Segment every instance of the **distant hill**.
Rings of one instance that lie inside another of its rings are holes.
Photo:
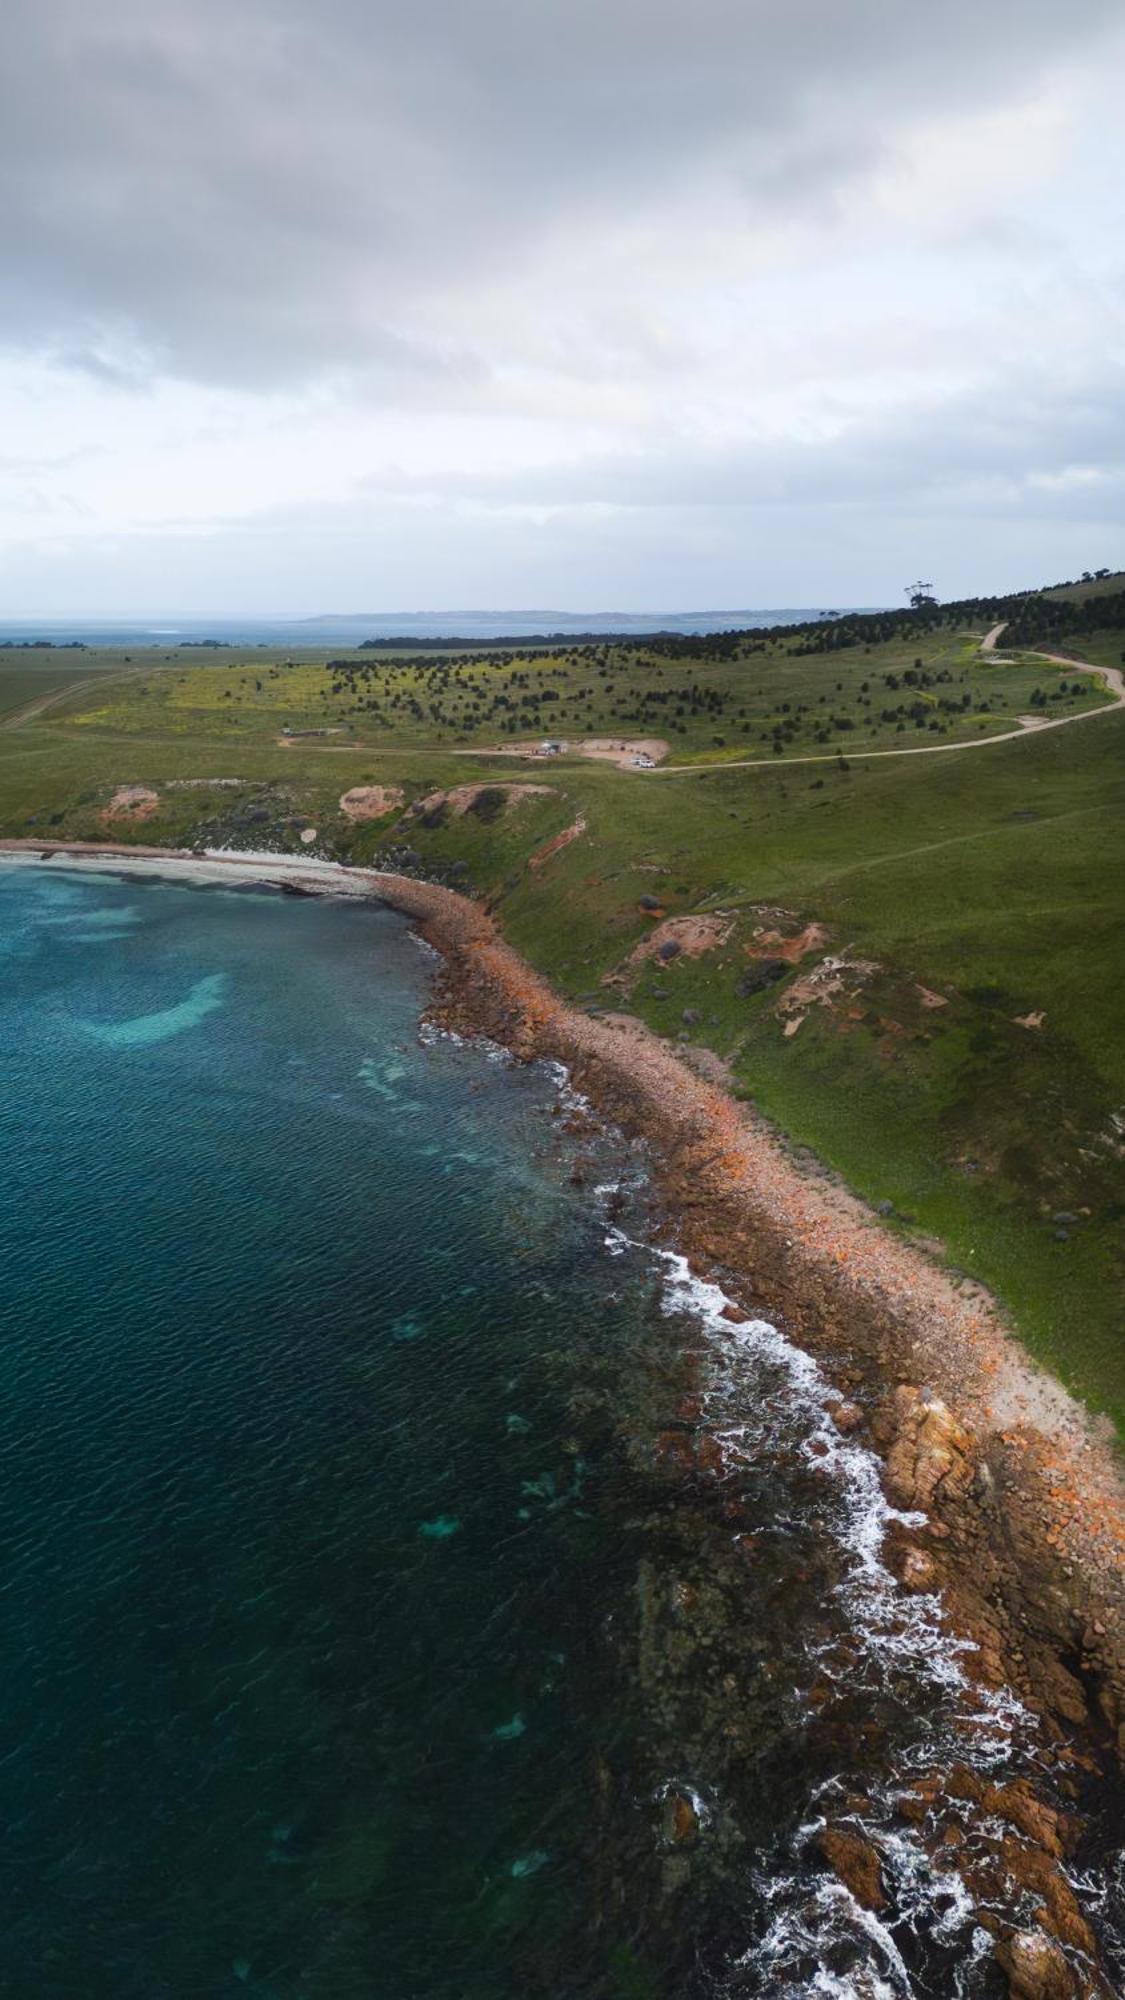
[[[545,609],[427,613],[337,614],[293,624],[294,635],[304,627],[333,632],[339,640],[375,650],[405,643],[454,649],[458,644],[588,642],[656,636],[670,643],[693,639],[717,641],[747,632],[794,639],[795,650],[815,654],[976,623],[1008,623],[1005,644],[1030,645],[1037,641],[1061,642],[1090,631],[1125,627],[1125,572],[1105,573],[1047,587],[914,608],[857,607],[842,611],[798,608],[713,610],[645,615],[616,612],[571,613]]]
[[[1077,581],[1065,582],[1045,589],[1035,594],[1050,598],[1064,598],[1071,602],[1084,603],[1092,599],[1118,594],[1125,591],[1125,571],[1097,573]]]
[[[666,612],[647,614],[619,612],[569,612],[547,608],[454,610],[423,612],[329,614],[292,623],[294,636],[307,627],[334,633],[340,640],[418,642],[434,640],[449,644],[504,640],[599,640],[659,633],[702,637],[734,630],[753,630],[800,625],[838,616],[837,612],[818,607],[792,607]]]
[[[792,652],[811,655],[965,628],[1005,623],[1004,647],[1030,647],[1081,640],[1086,634],[1125,631],[1125,572],[1108,572],[1075,582],[987,597],[983,596],[873,612],[844,612],[771,629],[764,637],[789,640]]]

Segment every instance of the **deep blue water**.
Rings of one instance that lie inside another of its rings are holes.
[[[373,907],[10,866],[0,870],[0,1277],[0,1884],[0,1994],[110,2000],[691,2000],[697,1995],[994,1993],[971,1922],[895,1807],[900,1777],[956,1753],[1000,1770],[1021,1767],[1021,1720],[971,1694],[927,1600],[903,1600],[878,1559],[885,1512],[872,1459],[833,1431],[824,1383],[769,1325],[724,1322],[721,1298],[649,1247],[643,1161],[612,1134],[592,1135],[552,1075],[417,1032],[431,966],[400,920]],[[851,1905],[822,1865],[815,1828],[843,1802],[881,1847],[890,1902],[881,1922]]]
[[[479,1051],[417,1042],[428,971],[419,948],[391,914],[259,895],[0,870],[0,1045],[6,1130],[0,1236],[4,1362],[0,1806],[6,1918],[0,1941],[0,1991],[88,1995],[511,1992],[490,1939],[517,1957],[519,1936],[574,1841],[575,1765],[598,1709],[583,1714],[589,1625],[615,1559],[585,1560],[594,1525],[584,1489],[607,1481],[599,1417],[567,1408],[578,1372],[630,1337],[630,1308],[608,1298],[602,1232],[550,1149],[554,1090],[543,1072],[506,1072]]]

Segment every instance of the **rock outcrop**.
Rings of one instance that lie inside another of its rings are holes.
[[[1059,1947],[1043,1931],[1019,1931],[997,1946],[995,1955],[1007,1977],[1011,2000],[1076,2000],[1083,1990]]]
[[[872,1911],[878,1911],[885,1907],[886,1899],[883,1886],[880,1860],[876,1848],[859,1833],[837,1826],[829,1826],[820,1834],[819,1845],[826,1861],[861,1906]]]
[[[886,1460],[888,1489],[894,1504],[906,1510],[929,1511],[940,1497],[942,1503],[968,1492],[974,1477],[973,1440],[940,1398],[928,1389],[904,1384],[895,1390],[885,1426],[893,1434]]]

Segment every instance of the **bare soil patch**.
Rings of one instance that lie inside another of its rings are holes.
[[[118,788],[98,817],[102,824],[143,822],[153,817],[159,810],[160,801],[157,791],[138,785],[127,785]]]
[[[339,801],[340,808],[347,818],[355,822],[375,820],[401,808],[405,800],[405,794],[401,787],[395,786],[368,785],[353,787],[343,794]]]
[[[795,934],[789,934],[762,926],[755,927],[751,941],[744,946],[745,954],[752,958],[777,958],[794,965],[813,952],[822,949],[830,941],[830,932],[823,926],[811,921]]]
[[[777,1011],[785,1020],[784,1032],[787,1038],[796,1034],[813,1006],[832,1008],[836,1001],[844,998],[851,999],[880,968],[872,962],[826,956],[820,963],[792,983],[779,999]]]
[[[165,789],[189,790],[198,789],[238,789],[249,781],[236,777],[201,777],[166,780]]]
[[[527,783],[506,783],[498,785],[474,783],[432,793],[417,801],[410,810],[412,816],[421,816],[444,805],[451,817],[459,818],[472,809],[485,792],[502,792],[505,796],[505,809],[509,809],[528,798],[552,794],[554,788],[543,784]]]
[[[666,740],[653,737],[636,739],[626,739],[606,737],[586,737],[576,746],[581,756],[614,763],[621,768],[635,768],[635,758],[643,755],[657,764],[666,757],[670,746]]]
[[[586,831],[586,822],[584,817],[580,816],[573,823],[556,835],[529,857],[527,865],[531,872],[538,873],[548,860],[578,839]]]
[[[539,746],[544,739],[490,746],[484,755],[529,758],[551,763],[559,755],[612,762],[622,769],[638,768],[636,759],[642,757],[657,765],[667,756],[670,746],[666,740],[653,737],[645,738],[588,737],[566,741],[566,752],[545,754]],[[463,751],[458,754],[481,755],[481,751]]]
[[[621,967],[603,977],[602,985],[627,984],[630,974],[645,960],[655,958],[671,963],[680,957],[697,958],[726,944],[733,930],[734,916],[723,913],[689,915],[664,919],[638,941]]]

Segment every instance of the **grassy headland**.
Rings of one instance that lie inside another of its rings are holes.
[[[1121,1322],[1125,1204],[1125,1017],[1120,1006],[1125,855],[1125,712],[948,756],[872,758],[864,753],[963,742],[1105,705],[1106,688],[1032,654],[1038,644],[1112,667],[1125,646],[1121,577],[1078,595],[1036,595],[735,637],[448,654],[230,652],[163,654],[4,654],[0,709],[26,716],[0,728],[0,834],[298,850],[313,827],[312,852],[428,875],[488,899],[511,942],[577,1004],[633,1012],[661,1033],[709,1048],[728,1065],[730,1083],[906,1230],[997,1290],[1027,1343],[1091,1402],[1125,1419],[1125,1337]],[[525,765],[492,749],[546,736],[663,737],[670,746],[667,774],[594,763],[573,754]],[[404,798],[376,819],[349,817],[341,796],[366,785],[399,788]],[[980,655],[982,633],[1005,618],[1016,650]],[[145,787],[140,818],[110,804],[119,787]],[[69,678],[83,685],[35,715],[36,675],[53,697]],[[516,799],[501,788],[528,781],[551,789]]]

